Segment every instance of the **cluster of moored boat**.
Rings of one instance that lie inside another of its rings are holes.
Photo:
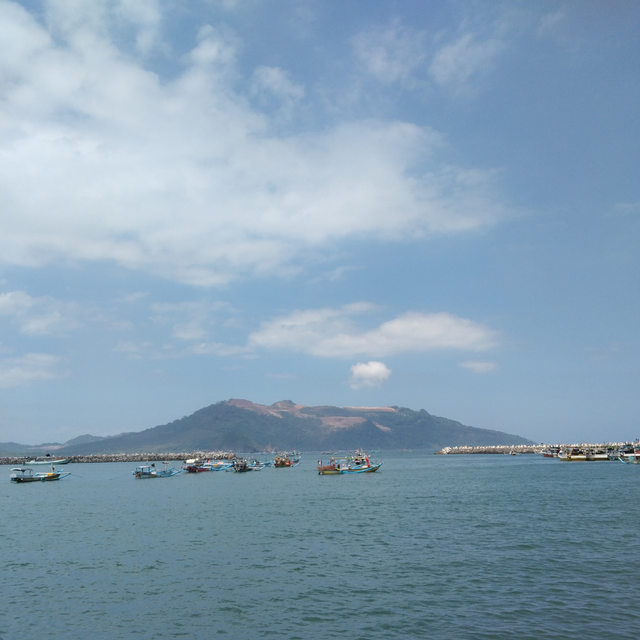
[[[268,467],[279,468],[293,468],[300,463],[301,456],[294,451],[293,454],[285,453],[276,455],[272,461],[261,461],[255,458],[236,458],[228,460],[209,460],[195,459],[187,460],[180,469],[170,468],[168,463],[164,463],[164,469],[158,469],[154,464],[140,465],[132,472],[135,477],[140,479],[172,477],[182,472],[191,473],[197,473],[217,471],[231,471],[239,473],[258,471]],[[368,453],[360,450],[342,457],[332,456],[326,464],[318,460],[317,470],[320,475],[331,475],[375,472],[381,467],[382,463],[370,459]]]
[[[229,471],[240,473],[259,471],[268,467],[279,468],[293,468],[300,464],[301,454],[295,451],[276,454],[272,460],[261,461],[256,458],[238,457],[219,459],[187,459],[180,468],[170,467],[169,462],[141,464],[131,474],[137,479],[166,478],[175,476],[181,473],[196,473],[220,471]],[[320,475],[331,475],[376,472],[383,463],[370,459],[368,452],[358,450],[340,458],[333,452],[328,462],[318,461],[317,470]],[[17,483],[58,480],[71,474],[62,469],[56,470],[55,465],[68,463],[69,459],[55,459],[47,457],[41,460],[31,460],[24,463],[23,467],[11,469],[10,481]],[[51,471],[43,472],[36,472],[27,465],[46,465],[51,466]]]
[[[261,470],[268,467],[281,468],[288,468],[297,466],[300,462],[301,455],[295,452],[291,453],[281,453],[276,455],[272,461],[261,461],[255,458],[237,458],[220,460],[202,459],[187,459],[181,469],[169,468],[168,463],[164,463],[164,469],[156,469],[155,464],[139,465],[133,473],[134,477],[141,479],[165,477],[171,477],[182,472],[191,473],[197,473],[219,471],[231,471],[241,473]]]
[[[598,445],[592,446],[588,445],[572,446],[558,446],[550,447],[540,452],[544,457],[557,458],[562,461],[619,461],[629,464],[640,464],[640,445],[636,444],[628,444],[623,446],[603,445]]]

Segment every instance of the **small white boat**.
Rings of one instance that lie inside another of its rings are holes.
[[[61,465],[70,463],[71,458],[58,459],[54,459],[50,457],[46,457],[40,460],[36,459],[24,462],[25,465]]]
[[[10,481],[16,483],[23,483],[49,481],[55,481],[65,477],[71,474],[71,472],[56,471],[52,465],[51,472],[44,472],[34,473],[32,468],[15,468],[11,469]]]
[[[155,468],[155,464],[147,465],[139,465],[132,473],[136,479],[142,479],[158,478],[171,477],[178,474],[183,470],[168,467],[168,463],[164,462],[165,467],[164,470],[159,470]]]

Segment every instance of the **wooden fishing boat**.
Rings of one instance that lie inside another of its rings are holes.
[[[263,469],[264,465],[257,460],[238,459],[234,461],[233,468],[235,472],[244,473],[242,472],[258,471]]]
[[[228,469],[234,466],[234,460],[214,460],[212,461],[208,460],[201,465],[210,471],[216,471]]]
[[[296,466],[300,463],[300,455],[295,453],[294,450],[293,454],[285,453],[279,454],[274,457],[274,468],[290,468]]]
[[[340,458],[331,458],[328,464],[324,465],[322,461],[318,461],[318,473],[321,475],[331,475],[361,473],[369,473],[377,471],[382,465],[382,462],[371,461],[368,454],[358,449],[355,454]]]
[[[44,472],[34,473],[32,469],[28,468],[17,468],[11,469],[10,482],[19,483],[55,481],[70,475],[71,472],[56,471],[52,465],[51,472]]]
[[[186,465],[188,466],[183,466],[182,469],[184,470],[188,473],[193,473],[208,472],[212,470],[208,467],[203,466],[205,465]]]
[[[318,461],[317,471],[321,475],[338,475],[341,473],[340,466],[340,461],[332,457],[325,466],[322,461]]]
[[[360,465],[354,466],[348,465],[342,468],[340,472],[342,474],[361,473],[368,473],[375,472],[382,466],[382,462],[371,462],[364,465]]]
[[[165,467],[162,471],[155,468],[155,464],[147,465],[139,465],[132,473],[136,479],[141,479],[162,478],[171,477],[181,473],[181,469],[169,468],[167,462],[164,462]]]

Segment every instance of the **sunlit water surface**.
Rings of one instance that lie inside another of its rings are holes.
[[[349,476],[318,476],[315,470],[318,454],[305,454],[299,467],[242,474],[216,472],[147,481],[133,479],[131,463],[66,465],[72,475],[56,483],[10,484],[8,467],[0,467],[0,591],[0,640],[54,638],[130,639],[226,636],[233,638],[448,638],[504,639],[509,638],[639,638],[640,466],[612,462],[566,463],[534,456],[436,456],[423,452],[382,452],[376,456],[385,462],[378,473]]]

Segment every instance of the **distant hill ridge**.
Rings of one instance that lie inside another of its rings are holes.
[[[434,416],[424,410],[416,411],[401,407],[360,407],[308,406],[285,400],[269,405],[262,405],[243,399],[231,399],[208,406],[178,420],[142,431],[104,437],[84,435],[63,444],[49,447],[59,455],[85,455],[89,454],[226,450],[243,452],[269,450],[309,450],[371,448],[380,449],[405,448],[438,450],[448,446],[466,445],[475,446],[533,444],[530,440],[514,435],[492,430],[474,428],[446,418]],[[0,444],[0,451],[8,449],[5,445]]]

